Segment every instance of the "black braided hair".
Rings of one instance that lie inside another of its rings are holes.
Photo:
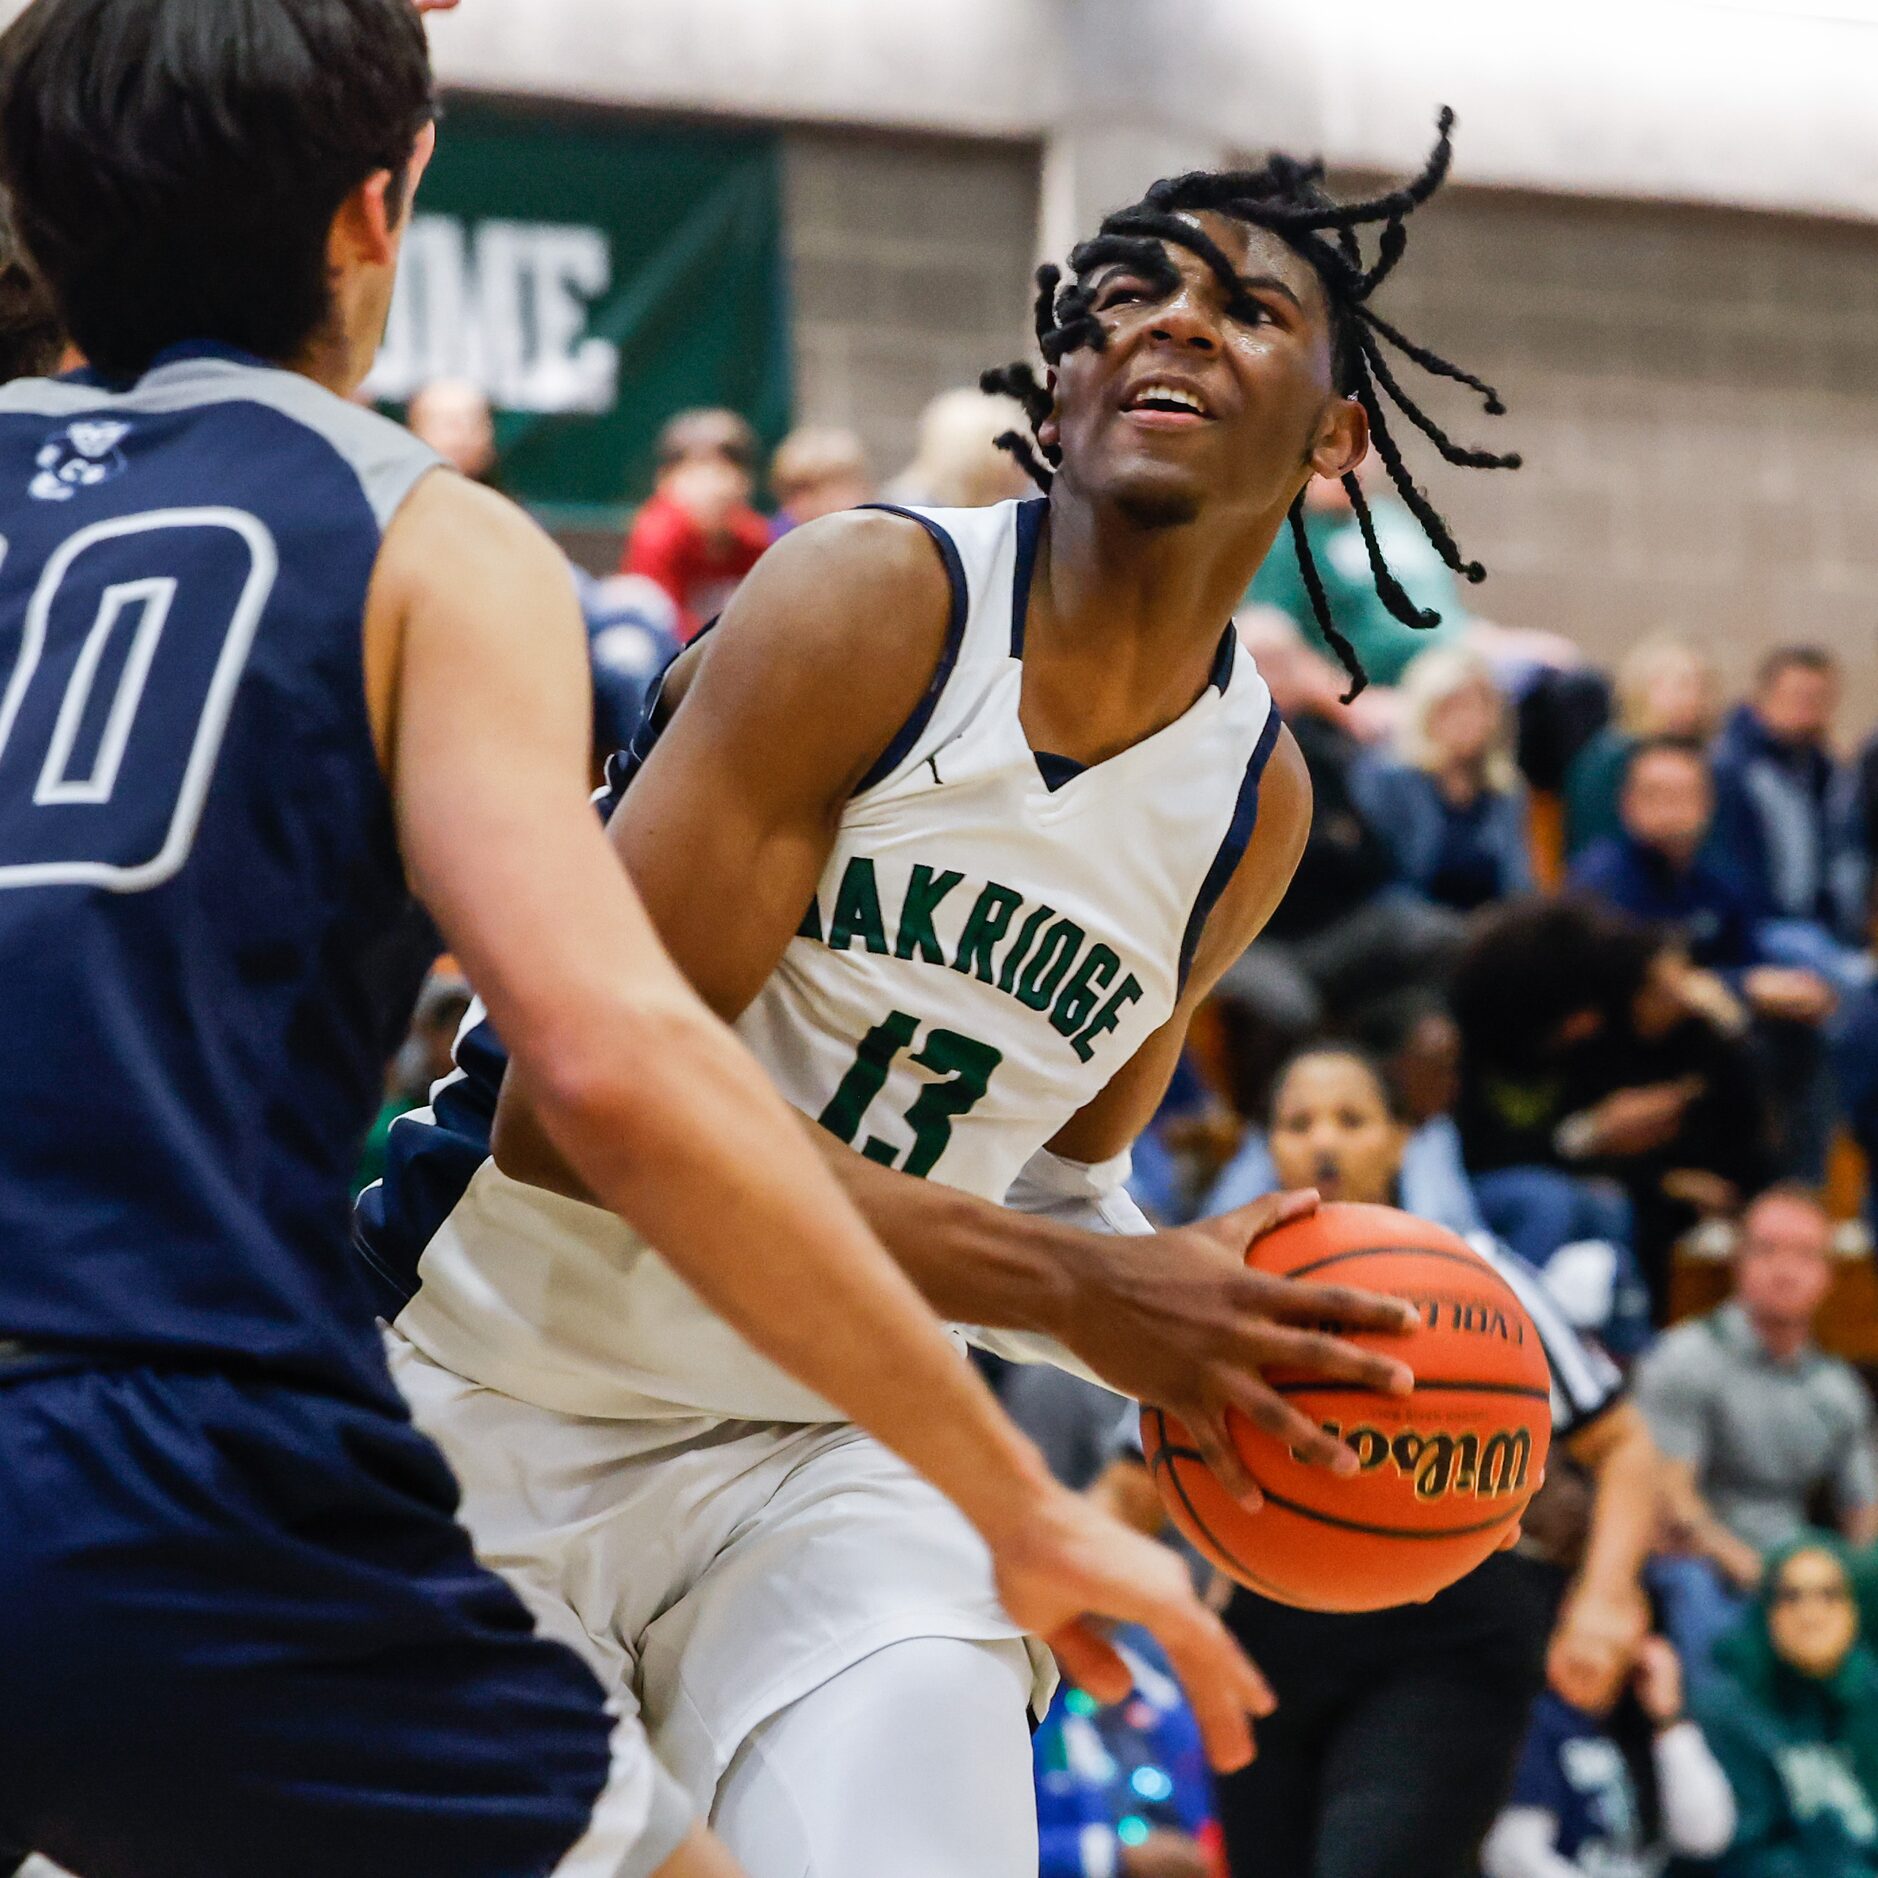
[[[1389,407],[1432,442],[1445,460],[1461,467],[1517,469],[1521,458],[1457,444],[1403,387],[1385,346],[1429,374],[1462,383],[1480,396],[1487,414],[1500,416],[1506,408],[1490,385],[1405,336],[1367,304],[1407,249],[1406,219],[1444,183],[1451,163],[1453,112],[1441,110],[1436,143],[1420,173],[1404,186],[1366,200],[1338,203],[1325,192],[1323,164],[1274,153],[1260,169],[1184,174],[1155,183],[1140,202],[1108,216],[1097,234],[1070,253],[1068,274],[1049,264],[1038,271],[1035,328],[1042,357],[1052,366],[1080,346],[1103,350],[1107,338],[1086,283],[1099,268],[1122,264],[1165,292],[1178,280],[1167,246],[1177,244],[1202,258],[1228,293],[1228,312],[1237,310],[1246,290],[1226,254],[1190,217],[1210,210],[1273,232],[1304,257],[1319,275],[1330,312],[1334,376],[1339,391],[1363,404],[1375,450],[1396,490],[1448,567],[1470,583],[1484,578],[1484,567],[1464,557],[1447,524],[1413,480],[1389,426]],[[983,373],[982,389],[1014,397],[1024,408],[1031,434],[1009,431],[998,439],[1046,491],[1062,458],[1059,446],[1042,443],[1039,430],[1054,408],[1051,394],[1027,362]],[[1318,626],[1350,675],[1349,702],[1364,688],[1368,678],[1347,636],[1337,627],[1305,533],[1302,492],[1289,513],[1291,533]],[[1390,615],[1417,630],[1439,625],[1439,614],[1417,607],[1387,566],[1367,502],[1354,476],[1344,477],[1379,595]],[[1374,260],[1366,263],[1359,229],[1381,226]]]

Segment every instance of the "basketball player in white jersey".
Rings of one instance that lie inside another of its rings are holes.
[[[1351,477],[1380,418],[1355,244],[1313,233],[1373,214],[1398,252],[1402,220],[1446,167],[1446,127],[1429,173],[1397,197],[1339,210],[1299,165],[1205,179],[1206,207],[1152,198],[1072,256],[1073,285],[1044,295],[1043,339],[1060,372],[1035,398],[1038,448],[1060,466],[1045,500],[975,511],[854,513],[800,529],[758,566],[719,628],[678,661],[635,760],[611,833],[681,967],[811,1119],[833,1168],[930,1302],[992,1347],[1064,1361],[1181,1415],[1248,1501],[1257,1491],[1225,1439],[1233,1408],[1334,1467],[1352,1460],[1258,1379],[1274,1360],[1390,1390],[1409,1387],[1407,1366],[1344,1344],[1323,1327],[1407,1328],[1398,1302],[1256,1278],[1241,1263],[1247,1240],[1313,1202],[1298,1195],[1152,1238],[1120,1188],[1129,1145],[1159,1103],[1194,1007],[1265,921],[1290,880],[1311,812],[1305,771],[1229,616],[1312,474]],[[1015,1878],[1036,1868],[1025,1712],[1050,1672],[997,1601],[982,1547],[947,1504],[708,1311],[653,1249],[589,1203],[510,1085],[485,1152],[500,1049],[474,1013],[431,1116],[400,1125],[386,1186],[364,1200],[361,1240],[388,1286],[394,1368],[419,1420],[455,1462],[479,1550],[642,1711],[663,1761],[756,1878]],[[1211,1691],[1192,1690],[1218,1749]]]

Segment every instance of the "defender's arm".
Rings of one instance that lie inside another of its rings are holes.
[[[664,688],[665,729],[607,830],[661,938],[703,1001],[727,1022],[741,1015],[778,964],[817,888],[849,796],[923,696],[940,661],[950,600],[945,571],[919,524],[885,513],[856,512],[812,523],[779,542],[748,577],[717,629],[681,656]],[[496,1164],[513,1177],[579,1199],[593,1198],[544,1135],[521,1084],[508,1078],[502,1091],[493,1143]]]

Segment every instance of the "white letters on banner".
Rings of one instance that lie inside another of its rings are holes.
[[[383,350],[366,388],[373,398],[400,402],[436,378],[464,378],[480,385],[499,410],[549,414],[606,413],[616,402],[620,357],[616,344],[588,332],[592,306],[612,289],[611,240],[593,227],[491,219],[470,226],[453,215],[418,215],[409,230]]]

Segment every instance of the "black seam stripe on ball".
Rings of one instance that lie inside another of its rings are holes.
[[[1524,1509],[1524,1503],[1489,1520],[1457,1527],[1428,1530],[1401,1528],[1348,1519],[1293,1501],[1266,1488],[1264,1492],[1267,1502],[1306,1519],[1340,1529],[1366,1535],[1409,1540],[1443,1540],[1476,1535],[1492,1530],[1520,1517]]]
[[[1353,1248],[1327,1255],[1284,1273],[1269,1274],[1296,1280],[1341,1263],[1377,1256],[1411,1256],[1461,1265],[1485,1278],[1518,1303],[1517,1292],[1479,1255],[1414,1244],[1381,1244]]]
[[[1295,1603],[1295,1596],[1255,1572],[1221,1541],[1195,1506],[1177,1466],[1172,1464],[1171,1452],[1160,1457],[1168,1460],[1167,1476],[1171,1481],[1190,1520],[1213,1555],[1213,1564],[1245,1586],[1283,1603]]]
[[[1153,1417],[1155,1426],[1153,1449],[1149,1457],[1150,1476],[1158,1478],[1163,1468],[1201,1541],[1213,1554],[1212,1562],[1216,1568],[1274,1597],[1281,1596],[1276,1587],[1244,1565],[1230,1548],[1223,1544],[1194,1504],[1175,1461],[1186,1458],[1201,1467],[1217,1482],[1201,1453],[1190,1447],[1173,1445],[1167,1440],[1165,1412],[1157,1408],[1149,1408],[1145,1413]]]
[[[1523,1398],[1549,1404],[1551,1399],[1549,1390],[1524,1385],[1456,1380],[1437,1380],[1417,1384],[1412,1397],[1418,1404],[1442,1392],[1498,1395]],[[1388,1392],[1335,1382],[1296,1381],[1266,1384],[1273,1392],[1282,1397],[1309,1394],[1328,1396],[1348,1395],[1370,1400],[1387,1399]]]

